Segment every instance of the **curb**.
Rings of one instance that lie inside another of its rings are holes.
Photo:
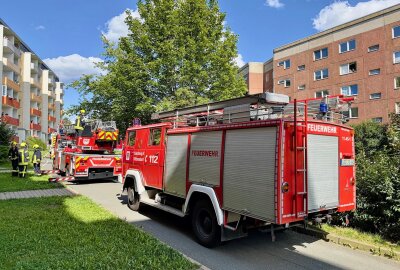
[[[400,260],[400,252],[395,251],[388,248],[368,244],[344,237],[321,231],[309,227],[305,229],[299,226],[295,226],[291,229],[296,232],[308,235],[341,245],[346,246],[353,249],[357,249],[369,252],[374,255],[384,256],[385,257],[396,260]]]

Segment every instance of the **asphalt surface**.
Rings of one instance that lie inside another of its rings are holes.
[[[177,250],[199,262],[210,269],[272,269],[276,270],[281,269],[383,269],[387,270],[400,269],[400,263],[395,261],[331,243],[308,236],[289,231],[277,233],[277,242],[272,242],[269,233],[258,231],[250,232],[248,237],[227,242],[219,247],[212,249],[207,249],[196,243],[190,227],[190,223],[186,220],[145,205],[141,205],[139,212],[133,212],[126,206],[126,196],[121,194],[121,184],[107,181],[76,184],[68,183],[69,187],[80,193],[89,197],[99,204],[127,222],[140,228]],[[126,236],[127,242],[130,236]]]

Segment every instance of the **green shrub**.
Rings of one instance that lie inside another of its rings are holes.
[[[15,132],[8,127],[5,123],[0,121],[0,144],[1,146],[5,146],[9,147],[12,138],[15,134]]]
[[[27,145],[28,143],[29,149],[32,149],[33,145],[38,144],[41,150],[46,150],[47,148],[47,144],[40,139],[36,137],[28,137],[26,140]]]
[[[9,146],[1,145],[0,146],[0,162],[4,162],[8,160],[8,152],[10,147]]]

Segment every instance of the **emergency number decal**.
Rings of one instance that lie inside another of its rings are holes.
[[[353,159],[341,159],[340,165],[343,166],[354,166],[355,164],[355,160]]]

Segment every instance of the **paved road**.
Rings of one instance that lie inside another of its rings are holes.
[[[100,182],[76,185],[70,183],[69,186],[80,193],[89,197],[121,218],[132,224],[141,228],[167,244],[211,269],[292,269],[383,269],[388,270],[393,269],[400,270],[400,263],[360,251],[341,246],[289,231],[277,234],[277,242],[272,242],[269,234],[258,231],[251,232],[249,237],[228,242],[215,249],[207,249],[196,243],[190,229],[189,223],[182,219],[159,210],[144,205],[139,212],[132,212],[126,205],[126,196],[120,196],[121,184],[110,182]]]

